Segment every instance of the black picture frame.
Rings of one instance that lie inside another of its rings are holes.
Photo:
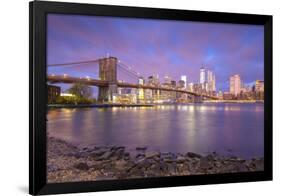
[[[265,15],[242,14],[199,11],[193,11],[166,9],[101,5],[38,1],[34,1],[29,3],[29,21],[30,25],[29,40],[30,65],[29,70],[30,78],[29,85],[29,124],[30,128],[29,135],[29,152],[30,156],[29,161],[29,193],[33,195],[42,194],[73,193],[95,191],[134,189],[145,188],[165,187],[209,184],[243,182],[272,180],[272,77],[272,16]],[[265,88],[264,113],[264,171],[258,172],[235,173],[189,176],[182,176],[150,178],[123,180],[115,180],[88,182],[79,182],[48,184],[46,182],[46,118],[47,104],[46,65],[46,17],[47,13],[88,15],[125,17],[158,19],[179,20],[227,23],[246,24],[256,24],[264,26],[264,76]]]

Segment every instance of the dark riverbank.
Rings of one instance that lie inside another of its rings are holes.
[[[134,152],[129,151],[123,146],[97,146],[93,148],[85,148],[81,149],[66,142],[52,137],[48,137],[47,172],[48,183],[52,183],[78,181],[88,181],[101,180],[120,179],[167,176],[194,175],[222,173],[244,172],[255,171],[262,171],[264,167],[264,159],[260,158],[245,160],[234,156],[230,157],[220,155],[215,152],[206,155],[202,155],[191,152],[187,152],[186,154],[150,151],[145,147],[137,147]]]

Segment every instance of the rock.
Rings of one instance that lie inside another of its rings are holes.
[[[118,149],[120,150],[116,150],[114,153],[114,157],[118,160],[122,159],[124,155],[124,149]]]
[[[79,162],[81,163],[79,163],[75,165],[74,164],[74,168],[81,170],[89,170],[89,167],[87,163]]]
[[[124,152],[125,148],[124,146],[113,146],[112,148],[111,146],[111,151],[116,151],[123,150]]]
[[[174,163],[170,163],[172,164],[168,164],[168,171],[170,175],[175,175],[177,171],[177,165]]]
[[[191,152],[188,152],[186,155],[191,158],[200,158],[203,157],[199,154]]]
[[[160,161],[160,157],[159,156],[155,156],[154,155],[153,160],[156,162]]]
[[[161,168],[159,169],[163,171],[167,170],[167,163],[163,162],[165,161],[160,161],[157,165]]]
[[[167,163],[171,163],[174,162],[174,159],[170,158],[164,158],[163,161]]]
[[[141,153],[140,153],[136,155],[136,159],[140,159],[145,157],[145,154]]]
[[[135,162],[135,164],[140,164],[140,163],[145,161],[146,159],[144,156],[143,158],[137,159]]]
[[[138,167],[140,168],[144,168],[147,169],[145,168],[151,167],[149,166],[153,163],[151,163],[146,159],[143,161],[139,162]]]
[[[185,157],[182,156],[178,156],[176,160],[178,164],[179,163],[182,163],[186,161]]]
[[[260,171],[264,170],[264,159],[252,159],[249,165],[250,169],[254,171]]]
[[[125,166],[127,165],[127,161],[123,160],[119,160],[121,161],[116,161],[115,163],[116,169],[120,170],[124,170]]]
[[[209,162],[213,162],[215,160],[213,154],[210,154],[206,156],[206,158]]]
[[[94,150],[88,154],[91,156],[96,157],[103,155],[106,151],[98,149],[99,150]]]
[[[147,152],[149,153],[145,153],[145,156],[147,159],[152,158],[156,156],[160,156],[160,153],[158,152]]]
[[[243,163],[239,163],[236,168],[237,170],[237,172],[247,172],[248,170],[247,166],[244,164]]]
[[[112,155],[112,152],[110,151],[105,152],[102,156],[100,156],[97,160],[101,161],[99,160],[105,160],[109,159]]]
[[[125,152],[124,155],[124,160],[129,160],[130,158],[130,153],[129,152]]]
[[[209,157],[205,156],[207,157],[201,157],[200,160],[200,168],[204,169],[208,169],[212,167],[211,162],[209,159]]]

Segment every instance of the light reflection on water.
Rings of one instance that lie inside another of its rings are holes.
[[[81,146],[110,145],[122,145],[132,149],[138,146],[146,146],[150,149],[168,152],[180,152],[184,153],[190,151],[204,153],[216,151],[225,154],[232,154],[247,158],[258,156],[263,156],[263,131],[264,127],[263,104],[240,104],[210,103],[208,104],[165,105],[161,105],[154,107],[102,108],[50,109],[48,113],[48,120],[47,125],[48,131],[51,135]]]

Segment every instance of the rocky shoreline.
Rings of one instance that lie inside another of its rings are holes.
[[[215,152],[204,155],[191,152],[184,154],[178,153],[150,151],[145,147],[137,147],[134,152],[129,151],[123,146],[97,146],[93,148],[79,148],[64,141],[52,137],[48,137],[47,148],[47,179],[48,183],[104,180],[137,178],[170,176],[193,175],[241,172],[260,171],[264,169],[264,158],[255,158],[248,160],[241,159],[234,156],[224,156],[220,155]]]

